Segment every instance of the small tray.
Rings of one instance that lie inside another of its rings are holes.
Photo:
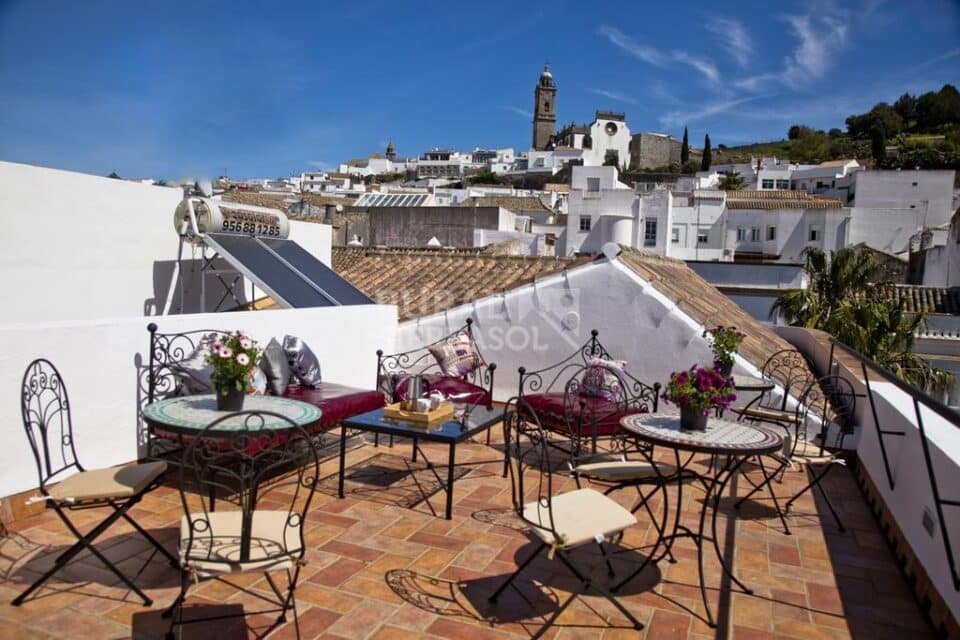
[[[389,404],[384,407],[383,414],[386,418],[398,419],[413,422],[424,424],[432,424],[445,421],[453,418],[455,409],[454,404],[449,402],[444,402],[435,409],[427,412],[410,411],[402,408],[402,403]]]

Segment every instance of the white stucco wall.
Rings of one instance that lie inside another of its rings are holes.
[[[496,400],[507,400],[517,392],[519,366],[533,370],[553,364],[569,355],[589,338],[591,329],[597,329],[602,343],[614,357],[627,360],[630,374],[650,384],[667,380],[671,372],[694,364],[712,362],[712,353],[702,337],[703,327],[619,261],[600,259],[593,263],[573,269],[564,274],[545,277],[532,284],[430,316],[402,323],[397,332],[398,350],[416,348],[439,338],[464,325],[466,317],[474,317],[477,340],[487,360],[497,363],[494,394]],[[745,373],[755,372],[749,364],[741,361],[736,370]]]
[[[0,496],[16,493],[37,487],[36,470],[20,418],[20,393],[22,377],[28,363],[39,356],[49,358],[60,371],[69,392],[78,454],[86,467],[115,465],[137,459],[138,406],[137,385],[138,362],[146,362],[149,340],[146,324],[154,320],[162,333],[216,328],[244,330],[264,346],[271,338],[291,334],[303,338],[319,358],[324,379],[356,387],[373,388],[376,382],[376,350],[393,348],[396,328],[396,306],[367,305],[346,307],[170,316],[150,319],[134,317],[66,323],[0,324],[0,422],[9,434],[4,447],[0,449]]]
[[[6,229],[0,238],[0,275],[5,287],[5,302],[0,313],[0,322],[47,322],[161,314],[170,290],[179,243],[173,224],[173,213],[182,196],[181,189],[152,186],[78,173],[0,161],[0,212]],[[327,265],[331,265],[332,229],[326,225],[291,220],[291,237]],[[187,279],[185,312],[199,311],[199,264],[190,262],[195,253],[186,246],[182,274]],[[220,299],[223,290],[216,278],[208,275],[208,309]],[[236,288],[248,297],[249,282]]]
[[[892,253],[899,253],[908,250],[910,237],[918,231],[923,223],[923,211],[915,209],[867,208],[858,206],[851,208],[850,230],[848,241],[850,245],[865,243],[873,248]]]
[[[854,175],[855,206],[861,208],[892,209],[913,209],[921,213],[921,225],[925,214],[925,226],[932,227],[948,222],[952,214],[954,171],[907,170],[895,171],[858,171]]]
[[[102,317],[143,315],[145,308],[155,303],[158,290],[167,286],[155,261],[175,260],[178,240],[172,223],[174,210],[183,196],[180,189],[144,185],[126,181],[0,161],[0,212],[5,230],[0,237],[0,275],[6,292],[0,322],[53,321]]]

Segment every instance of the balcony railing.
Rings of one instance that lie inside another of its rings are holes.
[[[950,538],[950,530],[945,517],[945,508],[960,508],[960,500],[943,497],[942,491],[944,487],[938,478],[931,454],[931,442],[927,434],[922,410],[929,411],[943,419],[955,428],[960,428],[960,414],[935,398],[907,383],[874,361],[848,346],[832,338],[826,371],[832,372],[840,365],[834,358],[837,348],[852,356],[858,361],[866,390],[874,428],[878,441],[887,482],[891,493],[896,490],[897,483],[892,470],[888,448],[890,438],[906,438],[907,432],[901,429],[888,428],[881,424],[874,388],[871,383],[871,374],[877,380],[891,384],[912,398],[912,406],[919,435],[924,466],[933,498],[935,511],[942,537],[944,551],[955,591],[960,592],[960,574],[957,567],[957,561]]]

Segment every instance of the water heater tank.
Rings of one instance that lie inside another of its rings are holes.
[[[220,233],[286,239],[289,235],[289,221],[282,211],[270,208],[198,197],[191,197],[183,199],[176,209],[173,224],[178,234],[184,234],[189,238],[199,240],[199,235],[210,233]],[[191,204],[196,222],[194,229],[189,213]]]

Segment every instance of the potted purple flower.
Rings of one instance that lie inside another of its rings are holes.
[[[706,329],[703,333],[703,337],[707,338],[714,355],[714,368],[720,370],[726,377],[731,374],[734,363],[734,356],[746,336],[735,327],[718,326],[711,329]]]
[[[241,332],[237,331],[223,336],[213,335],[209,345],[210,351],[206,357],[206,362],[214,368],[210,378],[214,385],[218,409],[224,411],[242,411],[244,397],[250,389],[252,377],[255,368],[258,364],[261,352],[256,342]]]
[[[681,429],[706,429],[707,417],[711,409],[727,410],[736,398],[732,379],[716,369],[706,369],[694,364],[689,370],[673,372],[661,398],[666,402],[676,404],[681,410]]]

